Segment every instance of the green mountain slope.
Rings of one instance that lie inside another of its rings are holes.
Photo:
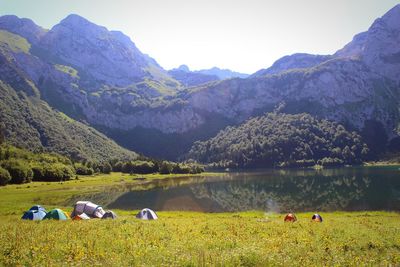
[[[325,120],[318,120],[307,114],[299,114],[293,115],[269,113],[265,115],[254,118],[237,127],[228,127],[220,132],[215,137],[203,142],[196,142],[190,150],[188,157],[204,163],[212,163],[222,166],[236,167],[279,166],[308,166],[316,164],[333,165],[360,163],[363,157],[367,155],[368,149],[359,135],[354,132],[348,132],[342,125]]]
[[[56,152],[72,158],[76,160],[82,160],[100,162],[106,161],[114,158],[119,159],[130,159],[136,158],[137,154],[122,148],[112,141],[92,128],[75,121],[63,114],[49,107],[47,103],[36,97],[30,97],[23,91],[18,92],[0,80],[0,119],[2,126],[5,129],[4,133],[7,141],[17,146],[29,149],[33,151],[43,151]]]

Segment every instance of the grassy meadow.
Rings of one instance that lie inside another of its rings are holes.
[[[282,214],[269,214],[259,211],[233,213],[160,212],[158,221],[142,221],[134,218],[135,211],[115,210],[120,217],[116,220],[65,221],[26,221],[20,220],[23,211],[35,204],[43,204],[47,209],[58,207],[70,212],[73,208],[65,205],[66,199],[83,192],[99,191],[106,186],[124,183],[137,184],[139,188],[145,189],[150,186],[138,177],[117,173],[106,175],[87,177],[62,183],[33,183],[21,185],[12,185],[0,188],[0,265],[65,265],[160,266],[202,266],[207,265],[232,266],[299,265],[400,265],[400,214],[387,212],[344,212],[322,213],[324,223],[311,223],[311,213],[297,214],[298,223],[284,223]],[[156,175],[140,175],[147,180],[172,177]]]

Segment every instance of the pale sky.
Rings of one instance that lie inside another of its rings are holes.
[[[268,67],[276,60],[285,55],[301,52],[317,54],[332,54],[350,41],[355,34],[368,29],[375,19],[381,16],[400,1],[395,0],[223,0],[55,0],[0,0],[0,15],[10,14],[32,19],[36,24],[49,29],[71,13],[80,15],[95,23],[106,27],[110,30],[119,30],[130,36],[141,51],[156,59],[159,64],[167,70],[186,63],[192,70],[214,67],[227,68],[237,71],[249,73]]]

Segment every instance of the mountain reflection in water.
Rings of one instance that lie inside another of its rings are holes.
[[[364,167],[318,170],[267,170],[251,172],[223,173],[219,176],[205,177],[192,177],[151,182],[147,184],[151,189],[138,191],[133,187],[123,187],[113,188],[108,191],[91,196],[92,201],[99,201],[109,208],[126,209],[140,209],[146,207],[157,210],[183,210],[213,212],[259,210],[280,212],[295,211],[318,211],[387,210],[400,211],[400,171],[398,167]]]

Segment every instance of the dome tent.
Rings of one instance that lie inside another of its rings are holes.
[[[117,216],[113,211],[107,210],[109,211],[106,211],[102,218],[103,219],[116,219],[117,217]]]
[[[102,207],[93,203],[89,201],[79,201],[74,205],[74,209],[71,215],[71,217],[75,217],[77,215],[84,213],[90,217],[93,218],[102,218],[105,213],[105,212]]]
[[[322,222],[323,221],[322,217],[318,214],[314,214],[312,217],[312,221],[317,222]]]
[[[284,219],[284,222],[296,222],[297,220],[297,218],[294,213],[290,213],[286,215]]]
[[[69,219],[69,215],[65,212],[60,209],[54,209],[50,211],[49,211],[43,219],[43,220],[47,219],[62,220],[67,220]]]
[[[46,213],[47,213],[46,209],[39,205],[35,205],[33,206],[28,210],[31,211],[42,211]]]
[[[42,210],[36,210],[38,211],[32,210],[28,210],[30,211],[26,211],[21,218],[21,219],[28,220],[41,220],[46,216],[46,212]]]
[[[146,208],[144,209],[142,209],[136,216],[136,218],[146,220],[154,220],[158,219],[158,217],[154,211],[150,209]]]

